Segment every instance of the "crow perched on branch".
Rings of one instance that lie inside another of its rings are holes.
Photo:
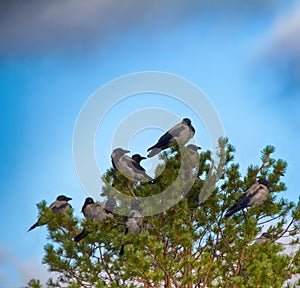
[[[139,234],[143,229],[143,223],[142,210],[140,207],[140,201],[136,199],[135,199],[131,201],[131,211],[126,222],[126,228],[124,234],[130,233]],[[124,245],[122,245],[120,250],[119,255],[123,255],[124,253]]]
[[[85,218],[87,218],[94,222],[100,222],[102,223],[105,219],[109,218],[113,218],[113,216],[112,212],[114,209],[116,205],[116,203],[114,199],[110,199],[107,201],[99,203],[94,201],[91,197],[87,197],[89,198],[86,198],[84,204],[82,208],[82,213],[84,214]],[[74,239],[75,242],[78,242],[88,235],[91,232],[83,228],[82,232],[75,236]]]
[[[114,149],[111,155],[112,164],[114,168],[126,177],[135,181],[146,182],[150,182],[154,180],[151,177],[146,174],[145,170],[140,164],[141,161],[146,158],[141,156],[138,154],[133,155],[132,158],[124,154],[131,152],[130,151],[122,149],[123,148],[117,148],[115,149]]]
[[[193,137],[195,133],[195,129],[194,128],[191,124],[191,120],[188,118],[184,118],[181,123],[180,123],[176,125],[168,131],[162,136],[161,136],[156,144],[147,149],[147,151],[151,151],[148,155],[149,158],[154,156],[159,153],[163,150],[168,148],[174,145],[178,145],[180,146],[184,145]]]
[[[225,217],[229,217],[235,213],[247,207],[255,207],[262,204],[267,198],[269,191],[268,187],[270,182],[266,180],[261,178],[248,189],[236,202],[233,206],[228,209],[225,215]]]
[[[49,209],[54,213],[64,213],[73,207],[67,202],[73,199],[72,198],[62,195],[61,195],[56,198],[56,201],[51,204],[48,209]],[[41,225],[40,223],[40,219],[38,219],[38,221],[29,228],[28,231],[30,231]]]

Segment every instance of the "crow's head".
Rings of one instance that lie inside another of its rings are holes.
[[[142,160],[147,159],[146,157],[142,157],[140,154],[134,154],[132,157],[132,158],[135,162],[139,164]]]
[[[187,124],[185,125],[191,126],[191,120],[188,118],[184,118],[182,121],[182,123]]]
[[[121,148],[117,148],[113,150],[112,155],[115,156],[113,155],[117,156],[121,156],[125,154],[130,152],[131,151],[127,150]]]
[[[263,185],[267,187],[269,186],[270,182],[267,180],[263,178],[260,178],[258,181],[258,183]]]
[[[59,201],[67,201],[67,202],[73,199],[64,195],[61,195],[57,197],[56,200]]]

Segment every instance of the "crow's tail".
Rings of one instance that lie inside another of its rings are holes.
[[[235,213],[241,210],[242,210],[243,207],[242,207],[238,205],[235,205],[233,206],[227,210],[227,211],[225,215],[226,218],[231,216]]]
[[[85,229],[83,229],[82,232],[75,236],[74,239],[75,242],[78,242],[88,235],[90,232]]]
[[[39,222],[38,221],[30,227],[27,232],[28,232],[34,229],[39,226]]]
[[[121,257],[124,253],[124,245],[122,245],[120,250],[119,254]]]
[[[160,148],[153,148],[149,154],[148,153],[147,157],[150,158],[156,155],[162,151]]]

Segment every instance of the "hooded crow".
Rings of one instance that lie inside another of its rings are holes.
[[[225,217],[229,217],[235,213],[247,207],[255,207],[262,204],[266,200],[269,193],[269,188],[268,190],[269,183],[270,182],[265,179],[261,178],[248,189],[237,201],[233,206],[228,209],[225,215]]]
[[[85,218],[87,218],[94,222],[104,222],[105,219],[109,218],[113,218],[113,216],[112,212],[114,209],[116,205],[116,203],[114,199],[110,199],[107,201],[99,203],[95,203],[93,199],[91,197],[87,197],[89,198],[86,198],[84,204],[82,208],[82,213],[84,214]],[[88,235],[91,232],[84,229],[83,228],[82,232],[75,236],[74,239],[75,242],[78,242]]]
[[[145,171],[145,170],[141,165],[140,167],[140,162],[143,160],[148,159],[145,157],[143,157],[139,154],[133,154],[135,155],[131,155],[133,156],[131,157],[134,162],[135,160],[135,164],[134,164],[136,168],[140,170]]]
[[[72,200],[73,199],[68,197],[61,195],[56,198],[56,201],[51,204],[48,209],[49,209],[54,213],[67,213],[65,212],[72,208],[68,201]],[[38,221],[29,228],[28,231],[30,231],[41,225],[40,223],[40,219],[38,219]]]
[[[181,146],[186,144],[194,135],[195,134],[195,130],[193,126],[191,124],[191,120],[187,118],[184,118],[181,123],[180,123],[176,125],[168,131],[162,136],[161,136],[156,144],[147,149],[147,151],[151,151],[148,155],[149,158],[154,156],[159,153],[163,150],[177,144]]]
[[[130,233],[139,234],[143,229],[143,221],[142,210],[140,207],[140,201],[136,199],[135,199],[131,201],[131,211],[126,222],[126,228],[124,234]],[[119,255],[123,255],[124,253],[124,245],[122,245],[120,250]]]
[[[145,170],[140,164],[141,161],[146,158],[141,156],[138,154],[133,155],[132,158],[124,154],[131,152],[130,151],[122,149],[123,148],[118,148],[112,151],[111,158],[113,167],[118,171],[128,178],[133,180],[136,181],[145,182],[154,181],[151,177],[146,174]]]
[[[198,164],[200,157],[199,152],[198,154],[198,150],[203,149],[199,146],[197,146],[193,144],[189,144],[186,148],[189,156],[189,161],[190,159],[191,164],[193,164],[193,166],[197,164]]]
[[[196,180],[197,175],[196,171],[192,171],[199,166],[200,154],[199,156],[198,150],[202,148],[193,144],[189,144],[182,152],[181,157],[183,157],[181,164],[183,165],[180,168],[183,170],[182,175],[186,182],[192,180],[190,181]]]

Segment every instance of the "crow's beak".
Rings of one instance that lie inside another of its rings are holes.
[[[143,160],[148,159],[146,157],[142,157],[139,159]]]
[[[199,146],[197,146],[197,149],[200,149],[198,150],[203,149]]]
[[[73,200],[71,199],[73,198],[68,197],[67,196],[67,201]]]

